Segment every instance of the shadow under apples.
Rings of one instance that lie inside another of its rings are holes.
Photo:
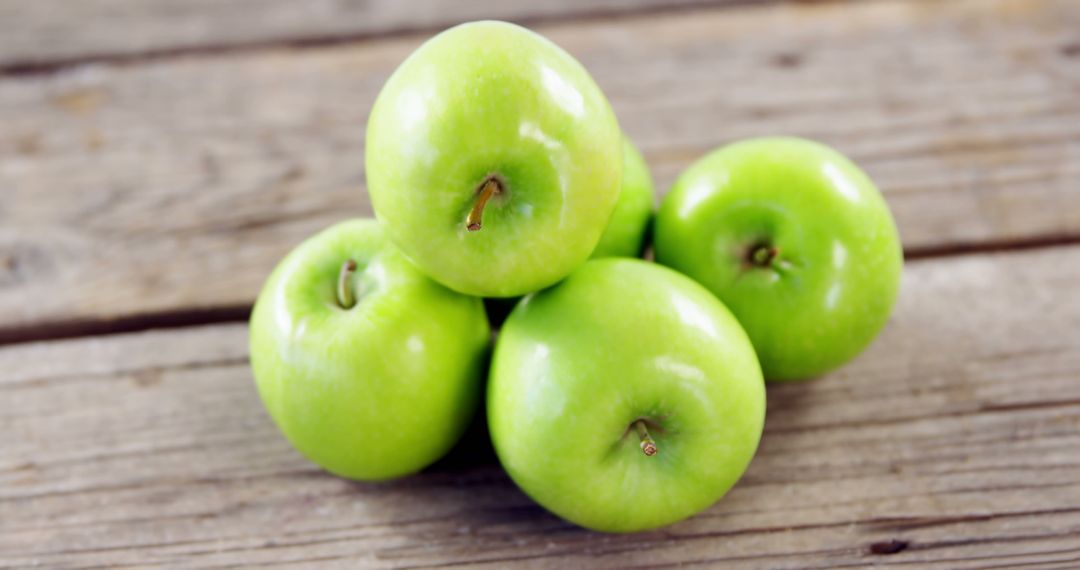
[[[498,331],[517,304],[521,297],[513,297],[509,298],[487,298],[483,299],[484,306],[493,332]]]
[[[424,470],[422,474],[451,472],[458,472],[480,467],[500,467],[492,444],[486,420],[485,406],[482,402],[470,425],[455,446],[442,458]]]

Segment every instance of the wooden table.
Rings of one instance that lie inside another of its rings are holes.
[[[865,1],[814,3],[617,0],[533,2],[423,0],[415,7],[392,1],[0,0],[0,342],[0,567],[219,567],[308,564],[336,567],[428,566],[647,567],[662,565],[825,568],[894,565],[916,568],[1080,568],[1080,2],[1065,0]],[[480,17],[508,18],[533,26],[580,58],[608,94],[627,133],[640,144],[661,190],[707,149],[740,137],[784,132],[821,139],[855,158],[879,182],[899,223],[908,259],[899,306],[881,338],[857,361],[813,383],[771,387],[763,446],[746,476],[723,501],[691,520],[654,532],[622,537],[589,532],[552,517],[518,491],[498,467],[481,430],[428,472],[388,484],[357,484],[329,476],[299,457],[278,434],[258,403],[247,360],[245,317],[261,282],[278,258],[306,235],[346,217],[370,215],[363,177],[363,126],[373,98],[393,68],[424,39],[450,23]]]

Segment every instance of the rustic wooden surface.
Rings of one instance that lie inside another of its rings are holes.
[[[916,568],[1080,568],[1080,3],[1070,0],[901,0],[795,3],[733,0],[550,2],[425,1],[419,6],[387,1],[0,0],[0,344],[0,444],[0,568],[197,567],[316,565],[333,567],[526,566],[825,568],[894,565]],[[580,58],[609,95],[626,131],[641,145],[662,193],[682,168],[714,146],[745,136],[788,133],[822,139],[854,157],[878,181],[897,218],[909,258],[899,307],[880,339],[856,362],[811,384],[771,387],[763,447],[743,482],[708,512],[667,529],[633,536],[598,535],[557,520],[523,496],[497,467],[481,424],[452,455],[421,475],[382,485],[353,484],[322,473],[289,448],[260,407],[247,363],[244,318],[262,280],[279,257],[303,237],[337,220],[370,213],[363,186],[363,134],[367,111],[382,82],[408,52],[441,26],[476,17],[505,17],[529,23]]]
[[[303,237],[342,218],[371,213],[363,183],[363,139],[366,114],[384,79],[425,36],[298,51],[285,49],[169,59],[137,65],[96,66],[0,81],[0,318],[0,340],[36,330],[39,336],[184,311],[244,313],[273,264]],[[929,5],[919,2],[750,6],[545,26],[540,29],[583,60],[609,95],[627,132],[640,144],[663,192],[679,171],[713,147],[746,136],[789,132],[820,139],[853,156],[879,182],[896,216],[908,252],[1080,238],[1080,57],[1067,48],[1080,40],[1080,10],[1072,0],[1048,2],[972,0]]]
[[[0,69],[21,74],[88,61],[125,59],[288,43],[303,46],[352,41],[443,27],[475,19],[504,19],[527,24],[555,20],[603,18],[659,10],[670,10],[762,0],[547,0],[540,2],[521,0],[307,0],[300,2],[285,0],[87,0],[0,0]]]
[[[0,565],[80,568],[101,565],[213,567],[294,562],[334,562],[341,566],[505,565],[509,561],[569,568],[592,564],[622,568],[668,564],[738,563],[739,567],[814,568],[894,564],[920,568],[1063,567],[1080,565],[1080,295],[1080,245],[1006,254],[985,254],[911,262],[907,269],[895,317],[871,349],[851,365],[814,383],[770,388],[766,429],[761,449],[746,476],[725,499],[701,515],[661,531],[621,537],[588,532],[554,518],[529,501],[497,467],[480,434],[448,460],[425,473],[390,484],[355,484],[324,474],[297,455],[277,433],[260,406],[247,365],[245,326],[233,324],[1,347],[0,430],[7,437],[0,460]]]

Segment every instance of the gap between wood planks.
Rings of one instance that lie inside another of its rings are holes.
[[[6,329],[0,327],[0,346],[41,341],[74,338],[82,336],[97,336],[138,332],[156,329],[169,329],[223,323],[248,321],[253,304],[238,305],[136,314],[115,319],[84,319],[43,323],[36,325]],[[1080,235],[1061,235],[1057,236],[1044,236],[1026,240],[951,244],[910,248],[905,251],[905,263],[930,259],[979,254],[1015,252],[1080,244]]]
[[[16,61],[0,64],[0,78],[53,74],[73,68],[91,64],[130,65],[186,57],[205,57],[285,48],[301,50],[355,43],[373,42],[419,34],[432,34],[458,23],[454,18],[423,26],[401,26],[379,30],[310,36],[292,39],[273,38],[233,44],[225,43],[211,43],[193,46],[150,49],[133,53],[91,53],[75,57],[63,57],[41,61]],[[671,14],[699,9],[782,3],[819,3],[823,0],[674,0],[670,3],[629,8],[601,7],[560,14],[540,14],[509,18],[513,22],[529,27],[560,23],[589,22],[645,17],[656,14]],[[832,0],[843,3],[850,0]]]

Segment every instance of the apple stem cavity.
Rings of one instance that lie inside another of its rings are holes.
[[[762,244],[754,246],[751,250],[749,256],[750,263],[759,267],[769,267],[778,255],[779,251],[776,247]]]
[[[654,441],[649,434],[646,426],[644,420],[637,420],[634,425],[637,432],[641,440],[640,445],[641,450],[645,455],[650,457],[656,455],[658,449]]]
[[[338,303],[342,308],[347,310],[352,308],[357,303],[350,283],[352,274],[357,270],[357,262],[353,259],[349,259],[343,263],[339,272],[337,287],[337,299]]]
[[[489,176],[482,184],[478,190],[476,199],[473,206],[466,219],[466,229],[471,232],[479,231],[482,227],[482,216],[486,204],[494,195],[502,192],[502,186],[495,176]]]

